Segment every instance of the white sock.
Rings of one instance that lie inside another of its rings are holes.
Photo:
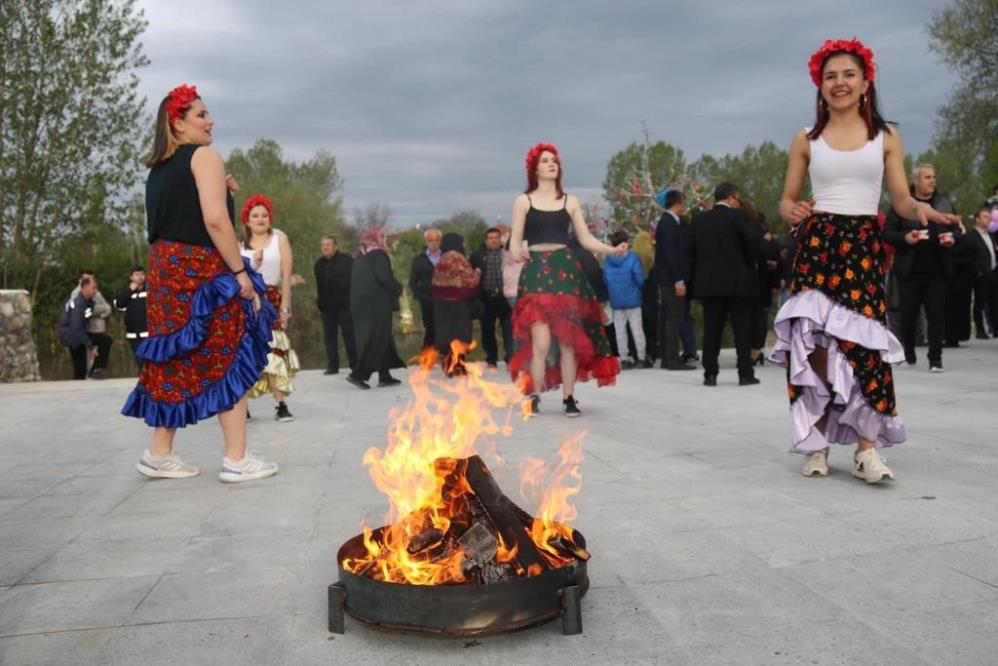
[[[241,469],[242,466],[246,459],[245,454],[244,457],[238,461],[234,461],[226,456],[223,456],[223,465],[227,466],[233,469]]]

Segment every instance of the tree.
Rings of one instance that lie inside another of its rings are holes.
[[[374,227],[388,227],[390,223],[393,212],[389,206],[380,202],[372,202],[364,208],[355,207],[353,213],[353,226],[359,231]]]
[[[607,164],[607,174],[603,182],[604,197],[610,206],[612,219],[618,227],[629,226],[635,229],[648,226],[653,219],[657,219],[662,212],[655,199],[656,193],[667,186],[676,184],[683,180],[686,169],[686,161],[682,150],[662,141],[651,144],[648,131],[645,142],[641,144],[634,142],[612,156]]]
[[[2,286],[30,288],[37,306],[47,273],[60,264],[58,249],[72,245],[75,236],[125,228],[131,206],[127,193],[137,182],[143,138],[141,131],[145,99],[138,96],[136,71],[148,63],[138,40],[147,24],[132,0],[3,0],[0,4],[0,170],[0,257]]]
[[[964,213],[987,197],[998,178],[998,82],[998,43],[994,40],[998,31],[998,3],[993,0],[955,0],[952,4],[936,13],[926,27],[930,40],[930,48],[941,56],[942,60],[956,71],[960,78],[948,102],[939,109],[935,141],[932,150],[919,159],[939,165],[939,190],[952,193]]]
[[[755,209],[765,214],[772,228],[780,228],[782,224],[778,209],[783,187],[788,157],[787,151],[778,148],[772,141],[766,141],[757,146],[748,145],[739,155],[726,155],[719,159],[705,155],[691,166],[688,174],[690,181],[704,184],[699,194],[710,194],[717,183],[725,180],[735,183],[740,189],[742,196],[750,201]]]

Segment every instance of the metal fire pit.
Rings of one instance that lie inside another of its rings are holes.
[[[582,634],[581,598],[589,588],[586,562],[580,560],[536,576],[520,578],[507,582],[488,584],[470,583],[433,586],[386,583],[348,572],[338,565],[339,582],[329,586],[329,632],[342,634],[345,630],[344,612],[364,623],[385,629],[453,636],[481,636],[513,631],[545,623],[561,617],[564,635]],[[363,535],[357,535],[343,544],[336,555],[339,564],[349,557],[364,556]],[[572,539],[579,545],[585,547],[584,537],[576,530]],[[373,531],[375,540],[381,536],[383,527]]]

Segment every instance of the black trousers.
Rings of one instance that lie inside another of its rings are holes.
[[[110,335],[103,333],[89,333],[88,331],[87,335],[93,345],[98,349],[98,353],[91,367],[91,371],[106,368],[110,357],[110,351],[113,341]]]
[[[503,341],[504,361],[508,363],[511,357],[513,345],[511,319],[512,311],[505,297],[500,295],[495,297],[484,296],[482,300],[482,315],[480,319],[481,329],[482,345],[486,355],[486,362],[490,364],[496,364],[498,360],[498,346],[495,334],[495,329],[497,322],[499,324]]]
[[[987,274],[983,274],[974,277],[973,290],[973,319],[977,335],[989,331],[994,331],[991,307],[990,305],[991,301],[990,288],[991,276]],[[998,271],[994,273],[998,276]]]
[[[73,348],[69,348],[73,369],[73,380],[85,380],[87,376],[87,361],[88,349],[84,346]]]
[[[137,365],[140,373],[144,367],[144,363],[137,355],[137,349],[143,340],[143,338],[127,338],[130,347],[135,361]]]
[[[660,356],[660,363],[662,367],[673,367],[680,364],[679,347],[680,321],[683,315],[683,298],[676,295],[674,285],[659,285],[659,301],[657,330],[658,334],[658,349]]]
[[[658,285],[653,272],[645,281],[642,288],[642,324],[646,341],[646,354],[648,359],[653,361],[659,358],[658,331],[659,302]]]
[[[435,346],[435,323],[434,304],[433,300],[427,300],[419,299],[422,321],[424,328],[423,349]]]
[[[946,282],[942,273],[938,271],[930,273],[913,273],[900,280],[900,287],[902,340],[907,361],[912,362],[916,360],[915,349],[919,311],[924,306],[927,321],[928,359],[931,365],[941,364],[945,319]]]
[[[944,340],[951,345],[969,339],[971,332],[971,297],[974,279],[970,269],[958,271],[955,275],[946,279],[945,309],[944,320]]]
[[[338,371],[340,367],[338,336],[339,331],[342,330],[344,343],[350,367],[355,367],[356,359],[356,347],[353,323],[349,308],[345,307],[337,309],[321,311],[327,360],[327,370]]]
[[[757,301],[753,306],[751,345],[751,349],[764,349],[765,343],[768,332],[768,319],[770,307],[770,303],[763,301]]]
[[[718,361],[724,326],[730,316],[736,346],[738,374],[740,378],[754,377],[751,356],[751,347],[752,319],[754,302],[750,299],[737,297],[701,298],[704,322],[702,362],[705,376],[718,374]]]

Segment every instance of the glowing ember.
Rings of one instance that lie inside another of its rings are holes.
[[[363,528],[366,555],[342,560],[344,570],[385,582],[432,585],[472,582],[498,582],[516,577],[533,576],[590,557],[573,539],[574,530],[567,524],[578,515],[570,499],[581,490],[582,433],[566,440],[559,449],[559,464],[553,468],[534,458],[521,464],[520,492],[526,502],[538,507],[537,517],[529,516],[501,493],[479,454],[497,459],[491,437],[511,435],[515,408],[525,403],[520,387],[490,382],[483,375],[483,364],[464,364],[465,375],[449,379],[432,379],[437,356],[431,352],[420,358],[420,368],[409,375],[414,398],[403,409],[392,411],[386,450],[371,447],[362,458],[377,488],[389,497],[390,506],[384,529]],[[470,348],[453,342],[451,358],[461,358]],[[506,417],[496,421],[497,413]]]

